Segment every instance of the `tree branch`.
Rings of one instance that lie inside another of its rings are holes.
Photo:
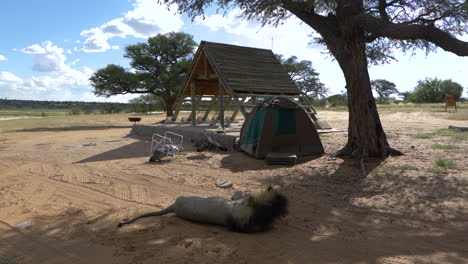
[[[391,39],[404,40],[414,40],[418,39],[430,42],[447,51],[451,52],[459,56],[468,56],[468,42],[461,41],[448,33],[439,29],[432,25],[411,25],[400,23],[399,24],[386,22],[366,14],[357,15],[357,23],[359,23],[371,34],[376,37],[386,37]]]

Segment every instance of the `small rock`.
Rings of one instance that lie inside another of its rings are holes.
[[[32,222],[31,221],[25,221],[15,226],[18,228],[23,229],[30,227],[32,224]]]
[[[220,180],[216,182],[215,185],[220,188],[230,188],[234,185],[231,182],[222,180]]]
[[[415,149],[415,146],[411,146],[411,149]]]

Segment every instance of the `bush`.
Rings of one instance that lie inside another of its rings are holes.
[[[328,103],[333,107],[338,106],[346,106],[347,104],[347,96],[342,94],[336,94],[327,98]]]
[[[441,80],[437,78],[427,78],[422,81],[418,81],[418,85],[415,87],[414,92],[408,95],[407,100],[414,103],[427,103],[444,102],[445,96],[447,94],[453,94],[457,100],[461,97],[463,91],[463,87],[459,84],[450,80]]]
[[[83,111],[82,110],[80,107],[74,107],[70,109],[69,112],[70,115],[78,115],[82,114]]]

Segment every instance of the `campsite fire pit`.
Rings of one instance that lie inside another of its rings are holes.
[[[128,119],[131,123],[132,121],[134,125],[135,124],[140,121],[141,121],[142,118],[140,117],[129,117]]]

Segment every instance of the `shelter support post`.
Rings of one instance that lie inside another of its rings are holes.
[[[212,97],[212,100],[210,104],[209,105],[207,110],[203,116],[202,120],[204,121],[208,118],[209,114],[210,113],[212,109],[215,105],[217,101],[217,97]]]
[[[171,119],[172,121],[176,121],[183,103],[184,98],[183,96],[179,96],[179,97],[175,103],[175,109],[174,114]]]
[[[218,95],[219,105],[219,120],[221,128],[224,130],[225,126],[224,125],[224,104],[223,100],[224,94],[224,89],[220,81],[218,81],[218,85],[219,91]]]
[[[234,121],[239,111],[239,108],[238,108],[235,110],[234,111],[231,117],[230,116],[231,121]],[[240,101],[242,105],[244,103],[247,97],[242,97],[241,101]]]
[[[191,114],[191,118],[192,126],[196,126],[196,104],[197,104],[195,96],[196,89],[196,85],[195,81],[191,81],[191,110],[192,110]]]

